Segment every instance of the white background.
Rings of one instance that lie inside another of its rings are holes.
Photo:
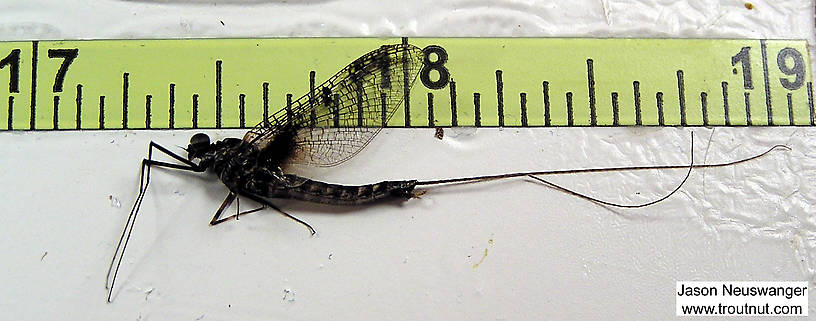
[[[125,258],[114,303],[106,304],[105,272],[138,185],[138,167],[151,139],[170,147],[186,146],[192,131],[0,133],[0,269],[0,319],[250,320],[397,320],[672,319],[676,280],[815,280],[816,222],[814,218],[816,131],[809,128],[696,128],[696,161],[717,162],[746,157],[783,142],[794,150],[731,168],[695,171],[679,194],[656,206],[635,210],[609,210],[523,179],[429,190],[421,199],[348,209],[281,201],[278,205],[315,226],[319,235],[311,238],[304,228],[269,210],[212,228],[206,224],[226,193],[215,177],[157,170]],[[813,7],[810,1],[755,1],[750,11],[739,1],[588,0],[551,2],[519,1],[413,1],[405,5],[360,1],[5,1],[0,6],[0,40],[131,38],[315,36],[532,36],[813,38]],[[429,129],[384,131],[365,151],[343,166],[315,174],[326,181],[350,183],[406,178],[428,179],[524,170],[689,162],[689,128],[554,129],[509,129],[449,130],[440,142]],[[618,202],[640,202],[664,195],[683,177],[683,171],[567,176],[552,179],[597,197]],[[242,136],[242,131],[211,131],[212,137]]]

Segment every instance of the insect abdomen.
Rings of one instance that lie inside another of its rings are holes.
[[[390,198],[400,198],[407,199],[413,197],[413,190],[416,185],[416,180],[404,181],[385,181],[373,184],[359,185],[343,185],[327,183],[306,179],[302,183],[297,186],[270,186],[266,194],[268,197],[277,198],[289,198],[312,202],[336,205],[355,205],[367,203]]]

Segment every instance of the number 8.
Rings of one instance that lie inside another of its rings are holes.
[[[439,89],[443,88],[449,83],[450,73],[444,65],[448,58],[448,54],[441,46],[435,45],[429,45],[423,49],[423,66],[420,73],[420,78],[424,86],[430,89]],[[435,70],[439,75],[439,79],[432,81],[430,78],[430,71]],[[437,58],[434,62],[430,60],[430,54],[435,54]]]

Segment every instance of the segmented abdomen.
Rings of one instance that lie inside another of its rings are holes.
[[[293,175],[285,175],[287,180],[298,183],[288,186],[281,184],[265,184],[266,191],[256,191],[262,195],[272,198],[289,198],[312,202],[336,205],[357,205],[381,200],[399,198],[407,199],[412,197],[417,182],[413,180],[403,181],[385,181],[373,184],[359,185],[344,185],[321,182]]]

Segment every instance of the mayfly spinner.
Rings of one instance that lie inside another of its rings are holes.
[[[195,172],[211,171],[216,174],[228,189],[229,193],[210,221],[211,226],[265,208],[270,208],[303,225],[314,235],[315,230],[307,223],[287,213],[273,204],[271,199],[291,199],[335,205],[356,205],[390,199],[410,199],[419,194],[414,188],[424,186],[481,181],[524,176],[529,176],[551,187],[604,205],[624,207],[640,207],[656,203],[669,197],[682,186],[682,182],[668,195],[648,203],[635,205],[622,205],[601,201],[558,186],[539,177],[545,175],[633,170],[688,169],[686,179],[693,168],[728,166],[761,157],[780,145],[754,157],[726,163],[695,165],[692,159],[689,165],[677,165],[601,168],[527,172],[425,181],[413,180],[385,181],[371,184],[354,186],[326,183],[283,172],[286,164],[302,164],[325,167],[338,165],[356,155],[376,136],[403,102],[423,66],[430,63],[420,48],[406,43],[392,45],[385,45],[360,57],[310,92],[264,120],[245,135],[243,139],[227,138],[213,143],[206,134],[200,133],[193,135],[186,150],[187,158],[151,141],[147,158],[142,160],[139,191],[110,264],[106,282],[110,303],[119,268],[150,179],[150,169],[155,166]],[[244,197],[260,203],[263,207],[222,218],[222,214],[237,197]],[[174,158],[178,163],[153,160],[154,149]]]

